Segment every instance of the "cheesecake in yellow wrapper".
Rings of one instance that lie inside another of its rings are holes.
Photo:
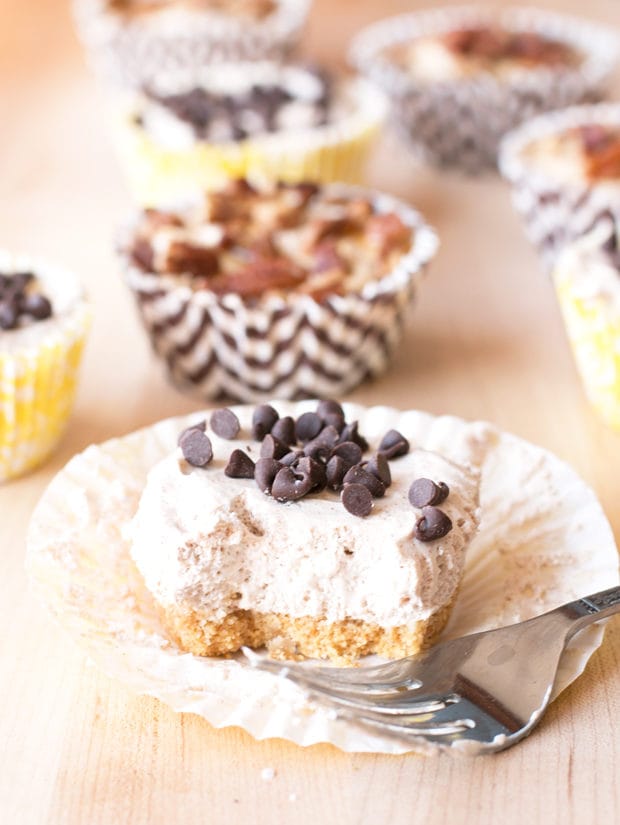
[[[620,280],[619,225],[617,216],[615,220],[602,219],[595,228],[565,249],[559,257],[554,272],[554,281],[567,332],[586,393],[590,401],[606,422],[620,431]]]
[[[0,482],[24,473],[41,463],[51,452],[61,437],[72,406],[84,341],[89,324],[90,312],[78,282],[71,274],[33,259],[0,252]]]
[[[158,87],[131,97],[114,117],[114,130],[118,151],[135,198],[145,206],[167,203],[221,187],[226,181],[239,178],[301,182],[360,182],[371,146],[385,118],[387,105],[383,94],[359,78],[332,82],[322,73],[291,64],[284,66],[265,61],[254,64],[231,64],[213,68],[198,78],[176,75]]]

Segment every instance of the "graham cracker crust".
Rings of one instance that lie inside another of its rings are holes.
[[[177,607],[163,609],[163,617],[167,628],[182,649],[198,656],[215,656],[231,654],[239,650],[242,645],[257,648],[267,645],[273,658],[289,659],[303,657],[329,659],[340,664],[349,664],[361,656],[377,654],[387,658],[399,658],[415,654],[432,645],[447,622],[455,598],[426,619],[417,621],[411,625],[386,628],[357,619],[346,619],[332,623],[324,618],[307,617],[295,618],[285,614],[256,612],[249,610],[235,610],[220,621],[211,620],[208,613],[197,611],[183,611]]]

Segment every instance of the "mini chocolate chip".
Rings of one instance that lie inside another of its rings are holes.
[[[335,491],[339,490],[342,486],[345,475],[350,466],[339,456],[332,456],[329,460],[326,466],[326,481],[329,488]]]
[[[30,295],[25,295],[20,301],[19,308],[22,313],[29,315],[38,320],[44,320],[52,316],[52,306],[50,300],[42,294],[35,293]]]
[[[224,471],[225,475],[232,478],[245,478],[250,479],[254,478],[255,470],[255,465],[252,459],[243,451],[239,449],[234,449],[231,454],[227,465]]]
[[[369,445],[365,438],[358,432],[358,421],[353,422],[345,425],[340,435],[340,442],[351,441],[357,444],[362,450],[363,453],[368,449]]]
[[[368,488],[361,484],[354,483],[345,486],[340,497],[346,510],[352,514],[359,517],[365,517],[369,515],[373,506],[372,496]]]
[[[207,435],[201,430],[197,428],[190,428],[180,437],[179,444],[184,457],[189,464],[196,467],[204,467],[213,459],[213,452],[211,442]]]
[[[359,465],[355,465],[348,470],[345,475],[343,481],[345,485],[352,484],[361,484],[367,488],[373,497],[379,498],[385,495],[385,487],[382,481]]]
[[[272,458],[277,460],[286,455],[289,451],[289,447],[271,434],[267,434],[263,440],[261,447],[260,454],[261,458]]]
[[[325,487],[327,482],[326,475],[326,469],[324,464],[309,456],[305,456],[299,460],[292,468],[296,475],[307,476],[311,479],[313,490],[321,490]]]
[[[410,446],[408,440],[400,433],[393,429],[385,434],[379,446],[379,451],[385,454],[388,459],[392,459],[409,453]]]
[[[344,416],[337,413],[325,413],[327,414],[321,415],[321,417],[325,425],[332,426],[339,433],[341,433],[346,423]]]
[[[323,428],[323,424],[322,420],[318,414],[313,412],[305,412],[297,420],[295,425],[296,439],[302,443],[305,443],[315,438]]]
[[[391,485],[391,473],[389,463],[386,457],[383,453],[376,453],[365,465],[365,469],[374,475],[382,481],[386,488]]]
[[[344,441],[335,447],[332,452],[332,456],[339,456],[350,466],[358,464],[362,459],[362,451],[360,446],[354,442],[350,441]]]
[[[336,401],[332,399],[327,399],[319,401],[316,412],[324,421],[326,416],[335,414],[343,418],[344,418],[344,412],[342,406]]]
[[[415,538],[423,542],[427,542],[439,539],[445,536],[452,528],[452,523],[449,517],[439,508],[432,506],[426,506],[422,508],[422,514],[416,523],[414,533]]]
[[[261,458],[256,462],[254,470],[254,478],[259,488],[263,493],[270,493],[273,481],[282,466],[278,461],[272,458]]]
[[[240,430],[240,424],[238,419],[234,412],[227,408],[214,411],[210,418],[210,426],[214,433],[220,437],[227,440],[232,440],[236,438]]]
[[[303,451],[306,456],[309,456],[319,461],[326,462],[331,453],[332,449],[329,445],[325,443],[318,437],[306,443]]]
[[[271,434],[285,444],[291,446],[296,443],[295,428],[295,424],[294,419],[290,416],[286,416],[276,421],[271,430]]]
[[[17,324],[18,314],[17,304],[13,301],[5,300],[0,303],[0,329],[5,330],[10,330],[15,328]]]
[[[425,506],[436,504],[441,494],[438,486],[430,479],[422,477],[413,481],[408,492],[408,497],[411,504],[415,507],[421,508]]]
[[[296,500],[307,494],[312,488],[312,481],[309,475],[305,475],[301,478],[297,476],[292,468],[288,467],[283,467],[277,473],[273,481],[271,489],[271,493],[274,498],[279,501],[284,502]]]
[[[280,463],[286,466],[289,466],[295,463],[296,461],[304,456],[304,452],[301,450],[294,450],[287,453],[286,455],[279,459]]]
[[[444,482],[439,482],[438,485],[440,492],[440,496],[436,504],[442,503],[448,496],[450,491],[448,485]]]
[[[179,435],[177,441],[177,445],[180,445],[181,440],[185,434],[193,430],[198,430],[204,433],[206,430],[207,421],[203,420],[191,425],[182,431]]]
[[[277,411],[269,405],[264,404],[257,407],[253,413],[252,424],[252,431],[253,437],[257,440],[262,441],[265,436],[270,432],[276,422],[279,418]]]

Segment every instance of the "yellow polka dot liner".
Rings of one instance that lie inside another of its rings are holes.
[[[386,117],[387,102],[382,93],[362,79],[346,80],[350,111],[327,125],[299,130],[291,130],[261,135],[241,141],[213,143],[197,139],[189,148],[173,149],[160,145],[136,122],[137,100],[123,106],[113,116],[113,130],[119,155],[134,197],[144,206],[181,201],[205,191],[220,188],[229,180],[242,177],[258,180],[279,180],[293,183],[302,181],[360,183],[363,179],[365,165],[374,141]]]
[[[601,244],[609,236],[608,221],[604,220],[591,232],[565,249],[559,257],[553,275],[557,294],[567,333],[587,397],[593,406],[608,424],[620,431],[620,273],[615,262],[602,251]]]
[[[90,312],[75,276],[37,260],[0,251],[0,273],[32,271],[41,282],[41,288],[52,302],[53,314],[49,319],[33,323],[14,330],[0,330],[0,483],[37,467],[51,453],[62,435],[71,410],[77,383],[78,371],[85,339],[90,322]]]

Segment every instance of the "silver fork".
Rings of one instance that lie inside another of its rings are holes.
[[[578,599],[524,622],[459,638],[439,644],[422,654],[375,666],[340,668],[274,661],[245,648],[244,652],[254,667],[280,675],[300,686],[311,699],[328,705],[336,716],[373,728],[378,732],[407,741],[420,740],[474,754],[501,750],[514,744],[528,734],[539,721],[549,702],[558,666],[567,642],[584,627],[620,611],[620,586]]]

